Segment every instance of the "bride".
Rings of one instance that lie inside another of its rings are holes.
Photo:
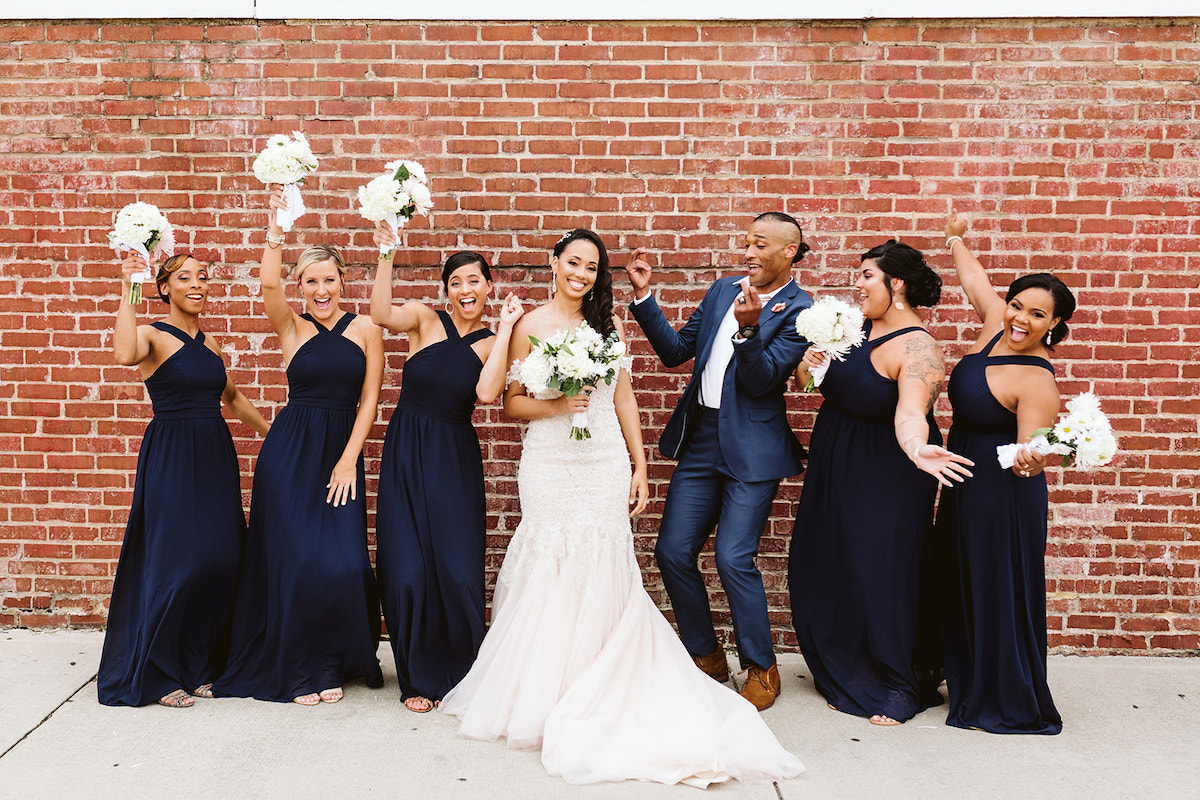
[[[664,617],[645,592],[634,553],[629,517],[644,511],[648,498],[648,480],[637,405],[626,363],[615,382],[567,399],[554,391],[534,397],[516,380],[505,391],[506,414],[529,421],[518,474],[522,519],[508,547],[494,594],[492,623],[471,672],[445,697],[440,710],[461,718],[460,736],[491,741],[504,737],[511,747],[539,748],[546,771],[573,784],[634,779],[705,786],[733,778],[753,783],[797,776],[805,769],[798,758],[783,749],[750,703],[698,670]],[[541,340],[586,323],[605,337],[614,329],[624,339],[621,322],[612,315],[612,282],[606,249],[596,233],[576,228],[554,247],[552,300],[522,317],[513,332],[509,364],[528,356],[531,336]],[[587,411],[591,438],[576,442],[570,436],[572,412]]]

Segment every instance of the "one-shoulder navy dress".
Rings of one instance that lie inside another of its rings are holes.
[[[190,691],[212,681],[224,665],[228,648],[231,613],[241,564],[245,532],[238,463],[232,437],[219,408],[227,377],[223,360],[205,345],[203,331],[193,339],[168,323],[156,322],[151,325],[180,339],[183,347],[166,359],[145,382],[154,410],[140,446],[132,504],[115,579],[98,676],[98,698],[105,705],[145,706],[180,688]]]
[[[1000,733],[1059,734],[1062,724],[1047,684],[1047,638],[1044,559],[1047,534],[1048,491],[1044,475],[1023,478],[997,464],[996,446],[1017,442],[1017,417],[994,398],[986,382],[987,365],[1020,364],[1054,371],[1045,359],[1028,356],[989,356],[1002,334],[995,336],[983,351],[963,357],[952,373],[948,390],[953,409],[953,422],[949,435],[949,449],[974,460],[973,477],[942,492],[935,534],[935,560],[941,612],[944,659],[949,701],[948,725]]]
[[[258,456],[254,475],[246,563],[235,608],[232,649],[228,669],[214,687],[214,694],[282,702],[342,685],[363,676],[371,687],[382,686],[382,675],[376,652],[380,635],[378,593],[367,550],[364,460],[358,460],[356,498],[336,507],[326,501],[331,472],[344,451],[353,428],[367,363],[361,347],[342,334],[356,315],[346,312],[330,330],[305,313],[304,318],[316,326],[317,333],[297,350],[288,366],[289,400],[274,421]]]
[[[485,633],[485,510],[483,472],[479,442],[471,421],[482,364],[470,344],[494,334],[485,328],[460,337],[448,313],[437,311],[448,339],[428,346],[409,357],[404,366],[400,398],[388,426],[381,461],[377,506],[377,567],[385,617],[403,696],[439,700],[469,672]]]
[[[880,375],[871,362],[871,350],[894,338],[923,329],[910,326],[855,347],[842,362],[833,361],[820,387],[824,399],[812,431],[810,453],[789,553],[789,582],[793,621],[800,647],[819,693],[838,710],[860,716],[884,715],[903,722],[929,706],[940,704],[936,617],[929,591],[930,545],[937,480],[912,464],[895,439],[894,419],[899,396],[896,382]],[[928,443],[941,444],[941,436],[930,414]]]

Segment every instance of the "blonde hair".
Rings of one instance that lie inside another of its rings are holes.
[[[336,248],[330,245],[314,245],[303,251],[297,263],[295,274],[296,279],[300,280],[305,270],[311,265],[328,260],[334,261],[339,274],[344,277],[347,270],[342,256]]]
[[[171,275],[183,266],[186,261],[190,259],[196,260],[193,254],[186,252],[181,252],[169,257],[162,262],[156,275],[155,280],[158,293],[160,300],[165,303],[169,303],[169,299],[163,290],[163,286],[168,282]]]

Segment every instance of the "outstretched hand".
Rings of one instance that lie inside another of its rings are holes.
[[[913,462],[921,470],[933,476],[944,486],[952,486],[951,480],[961,483],[968,477],[972,477],[973,473],[966,467],[975,466],[973,461],[937,445],[929,444],[923,444],[913,452]]]
[[[945,225],[944,233],[947,238],[954,236],[962,236],[966,233],[968,226],[968,219],[958,214],[956,210],[952,208],[950,216]]]
[[[634,288],[635,298],[640,300],[649,290],[652,272],[650,264],[646,261],[644,248],[637,248],[631,256],[630,262],[626,265],[625,270]]]

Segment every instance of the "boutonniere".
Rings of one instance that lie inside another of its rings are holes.
[[[773,305],[771,309],[771,313],[776,313],[783,310],[786,306],[786,302],[780,301]]]

